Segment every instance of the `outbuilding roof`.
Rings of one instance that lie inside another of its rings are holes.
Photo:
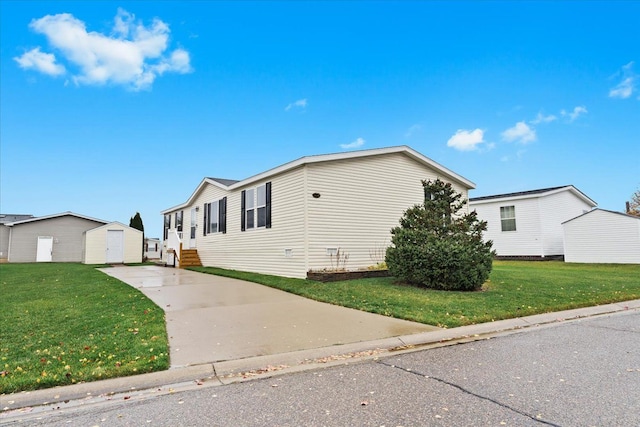
[[[578,216],[577,216],[566,221],[562,222],[562,224],[566,224],[567,223],[583,217],[592,213],[598,211],[604,212],[634,219],[640,221],[640,217],[621,212],[608,210],[599,208],[595,208]]]
[[[516,192],[478,197],[473,197],[469,199],[469,204],[475,204],[487,201],[499,201],[523,199],[537,197],[542,197],[558,193],[564,191],[569,191],[573,193],[578,197],[593,207],[597,206],[597,203],[587,196],[573,185],[566,185],[564,186],[552,187],[540,189]]]
[[[4,224],[7,226],[13,226],[27,223],[55,218],[66,216],[73,216],[79,218],[88,220],[104,224],[106,224],[110,222],[75,213],[68,211],[66,212],[38,217],[34,217],[13,222]]]

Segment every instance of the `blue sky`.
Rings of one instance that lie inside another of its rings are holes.
[[[139,210],[148,236],[162,235],[161,210],[185,201],[205,176],[242,179],[303,156],[406,144],[476,183],[471,197],[573,184],[606,209],[623,211],[625,202],[640,186],[640,2],[338,2],[118,2],[0,1],[0,209],[3,213],[50,214],[69,211],[125,224]]]

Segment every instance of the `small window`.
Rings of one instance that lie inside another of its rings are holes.
[[[175,225],[178,232],[182,232],[183,230],[183,211],[179,211],[175,213]]]
[[[502,232],[507,231],[516,231],[516,223],[515,210],[515,206],[506,206],[500,207],[501,225]]]
[[[169,214],[165,214],[164,217],[164,240],[167,240],[168,238],[168,232],[171,227],[171,215]]]

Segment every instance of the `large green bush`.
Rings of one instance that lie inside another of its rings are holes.
[[[488,278],[492,268],[493,251],[491,241],[483,241],[482,232],[486,230],[486,222],[478,220],[476,212],[460,213],[466,203],[461,194],[457,193],[450,184],[437,179],[433,181],[422,181],[425,193],[425,202],[408,209],[400,220],[400,225],[392,230],[392,246],[387,249],[386,260],[390,273],[398,279],[408,283],[436,289],[470,291],[479,289]]]

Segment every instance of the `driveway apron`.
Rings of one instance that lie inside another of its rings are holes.
[[[122,267],[100,269],[105,273],[126,283],[142,292],[165,311],[170,350],[171,366],[177,367],[283,353],[392,337],[436,330],[436,327],[392,318],[319,302],[254,283],[186,270],[157,266]]]

